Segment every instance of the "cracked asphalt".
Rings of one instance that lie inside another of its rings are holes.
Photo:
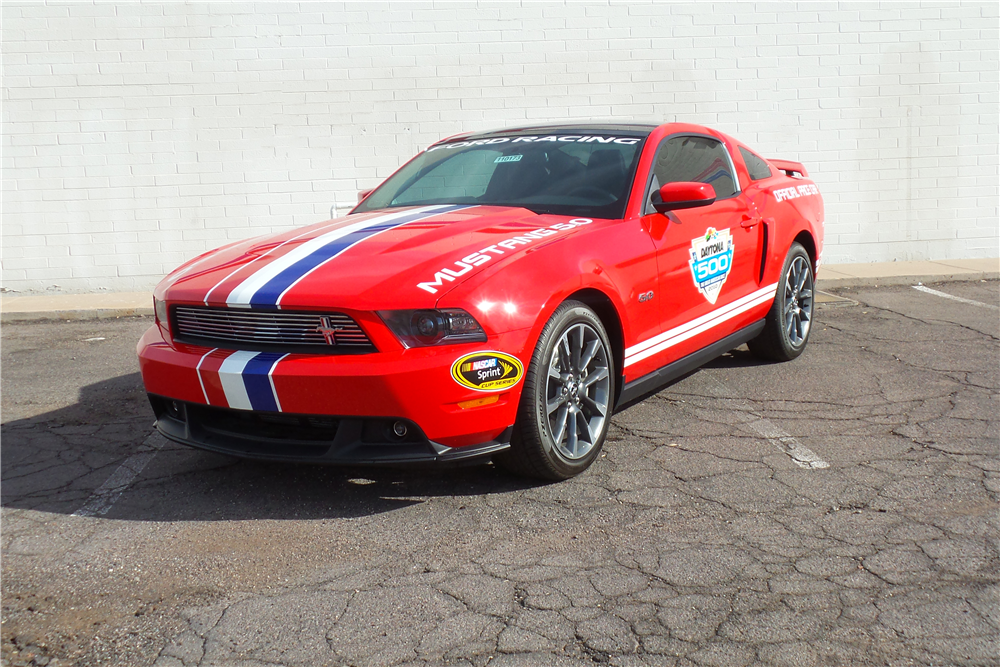
[[[188,449],[151,436],[152,417],[137,373],[134,346],[148,319],[4,325],[2,356],[2,661],[4,665],[154,665],[158,667],[301,665],[779,665],[1000,665],[1000,607],[997,494],[1000,490],[1000,284],[993,281],[933,285],[939,291],[995,306],[982,308],[902,287],[838,290],[844,300],[820,305],[808,351],[795,362],[765,365],[739,349],[616,416],[603,456],[586,474],[565,483],[537,485],[486,466],[447,470],[367,470],[250,463]],[[147,464],[129,485],[102,497],[101,514],[74,516],[137,451]],[[816,454],[828,467],[802,466],[789,442]]]

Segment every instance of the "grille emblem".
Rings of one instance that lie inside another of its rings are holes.
[[[327,316],[322,316],[320,319],[320,325],[313,330],[322,334],[327,345],[337,346],[336,336],[336,332],[341,331],[343,327],[334,326],[331,321],[331,318]]]

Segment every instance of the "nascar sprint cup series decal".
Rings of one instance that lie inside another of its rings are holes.
[[[452,378],[461,385],[479,391],[497,391],[509,388],[517,384],[523,374],[523,366],[517,358],[501,352],[487,351],[464,355],[454,362],[451,369]]]
[[[733,242],[729,229],[718,231],[713,228],[708,228],[704,237],[700,237],[692,241],[690,265],[694,281],[699,291],[710,303],[714,304],[730,272],[732,266],[734,247]]]

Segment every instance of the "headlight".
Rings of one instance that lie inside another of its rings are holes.
[[[153,300],[154,308],[154,312],[156,323],[164,329],[169,331],[169,323],[167,306],[165,301],[154,298]]]
[[[466,342],[485,342],[487,338],[479,323],[466,311],[458,309],[432,310],[416,310],[380,311],[377,313],[406,348]]]

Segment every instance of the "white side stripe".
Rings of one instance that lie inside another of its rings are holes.
[[[248,362],[260,353],[253,351],[237,351],[223,361],[219,370],[219,377],[224,390],[229,407],[236,409],[252,410],[252,406],[243,379],[242,374]]]
[[[342,227],[314,238],[306,242],[264,266],[246,279],[231,291],[226,301],[229,306],[247,307],[256,292],[281,273],[326,245],[354,232],[399,218],[409,216],[422,212],[428,212],[447,207],[445,204],[414,209],[408,209],[398,212],[368,219]]]
[[[625,367],[638,362],[723,323],[773,299],[778,283],[774,283],[723,307],[626,349]]]

